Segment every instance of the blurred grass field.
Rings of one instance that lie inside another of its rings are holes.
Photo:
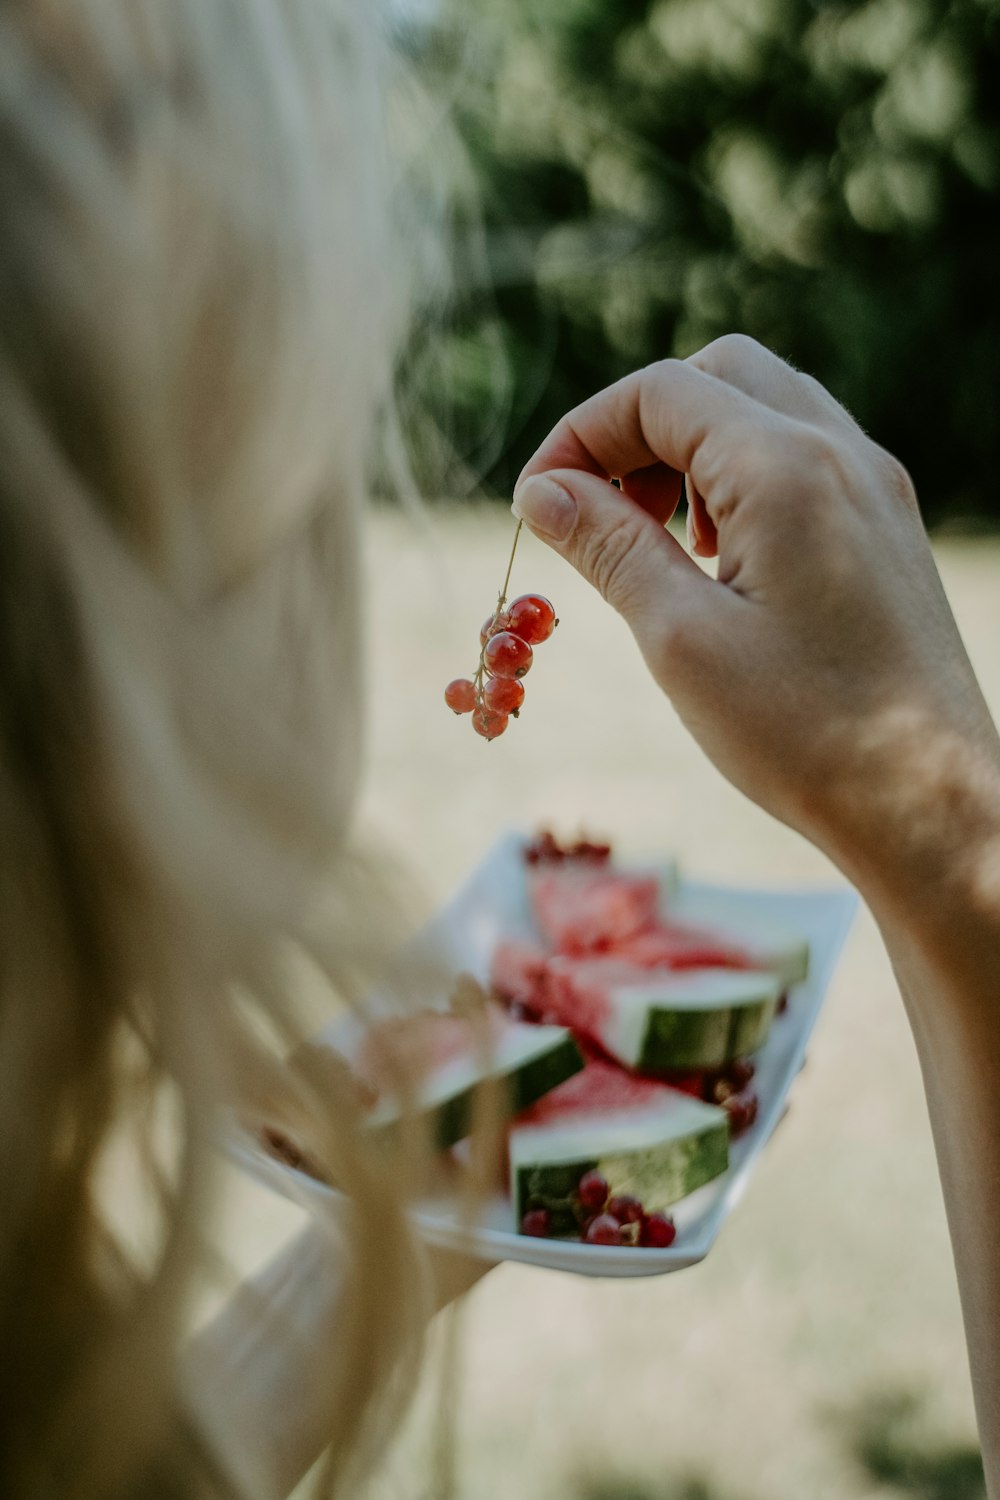
[[[466,1299],[458,1416],[458,1493],[468,1500],[866,1500],[903,1495],[962,1500],[983,1494],[956,1287],[917,1063],[900,1001],[873,923],[863,912],[852,934],[788,1115],[710,1258],[699,1268],[655,1280],[605,1283],[504,1264]],[[674,851],[687,869],[709,879],[780,887],[838,879],[821,855],[720,781],[649,681],[625,627],[570,569],[528,534],[521,539],[512,590],[540,589],[556,603],[562,626],[536,657],[521,718],[500,741],[487,745],[442,705],[444,683],[474,668],[479,624],[495,600],[514,526],[505,507],[432,510],[423,522],[379,512],[370,528],[370,768],[364,808],[410,868],[428,910],[449,894],[499,831],[512,824],[609,835],[624,853]],[[1000,711],[1000,543],[948,541],[937,549],[946,585],[993,710]],[[388,1494],[422,1493],[420,1438],[410,1435],[390,1469]],[[429,1376],[412,1428],[423,1432],[437,1390]]]

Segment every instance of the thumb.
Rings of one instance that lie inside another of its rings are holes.
[[[672,613],[683,614],[696,605],[711,582],[660,522],[611,483],[585,471],[562,469],[525,477],[515,488],[512,510],[530,530],[568,560],[626,620],[636,634],[642,636],[654,617],[660,626]]]

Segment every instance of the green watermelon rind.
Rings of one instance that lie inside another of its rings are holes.
[[[746,1056],[758,1050],[766,1040],[777,1009],[777,999],[769,999],[725,1008],[674,1010],[652,1005],[648,1010],[646,1026],[635,1065],[641,1072],[654,1074],[678,1070],[695,1070],[719,1067],[736,1058]]]
[[[607,1179],[613,1194],[629,1193],[639,1198],[649,1213],[669,1207],[728,1170],[729,1127],[725,1116],[685,1135],[632,1150],[597,1153],[571,1161],[524,1163],[515,1169],[512,1185],[516,1221],[519,1225],[525,1212],[535,1208],[549,1209],[554,1234],[572,1234],[579,1229],[579,1213],[574,1209],[573,1196],[583,1174],[596,1170]]]
[[[527,1060],[505,1078],[500,1078],[505,1115],[514,1115],[525,1109],[578,1072],[583,1066],[583,1058],[573,1037],[568,1033],[558,1045]],[[436,1106],[434,1141],[438,1149],[446,1149],[466,1137],[471,1130],[476,1090],[479,1084],[495,1076],[487,1070],[482,1079]]]
[[[585,1062],[571,1033],[560,1028],[562,1035],[554,1044],[527,1057],[505,1075],[489,1065],[488,1057],[480,1073],[457,1091],[431,1104],[418,1102],[414,1107],[414,1115],[428,1117],[431,1123],[431,1136],[434,1150],[446,1150],[465,1138],[471,1131],[476,1091],[485,1082],[497,1083],[504,1116],[511,1116],[528,1107],[581,1070]],[[400,1119],[396,1116],[374,1122],[371,1127],[375,1133],[390,1138],[399,1129]],[[531,1031],[541,1032],[543,1028],[531,1027]]]

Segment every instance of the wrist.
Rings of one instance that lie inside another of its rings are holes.
[[[989,717],[957,722],[933,722],[929,716],[912,716],[893,727],[888,714],[879,731],[870,733],[852,758],[850,773],[832,779],[824,799],[818,840],[863,895],[881,924],[908,934],[919,947],[953,946],[970,927],[1000,925],[1000,740]]]

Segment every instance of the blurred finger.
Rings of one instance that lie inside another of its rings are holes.
[[[788,363],[752,338],[739,334],[726,334],[688,358],[687,363],[719,380],[735,387],[772,410],[797,420],[829,427],[860,429],[845,408],[815,379],[796,370]]]
[[[697,473],[698,455],[709,434],[723,443],[749,425],[758,426],[766,410],[742,391],[684,361],[666,360],[631,374],[578,406],[558,423],[521,472],[514,493],[529,476],[564,467],[602,477],[629,475],[662,464],[678,473]]]

